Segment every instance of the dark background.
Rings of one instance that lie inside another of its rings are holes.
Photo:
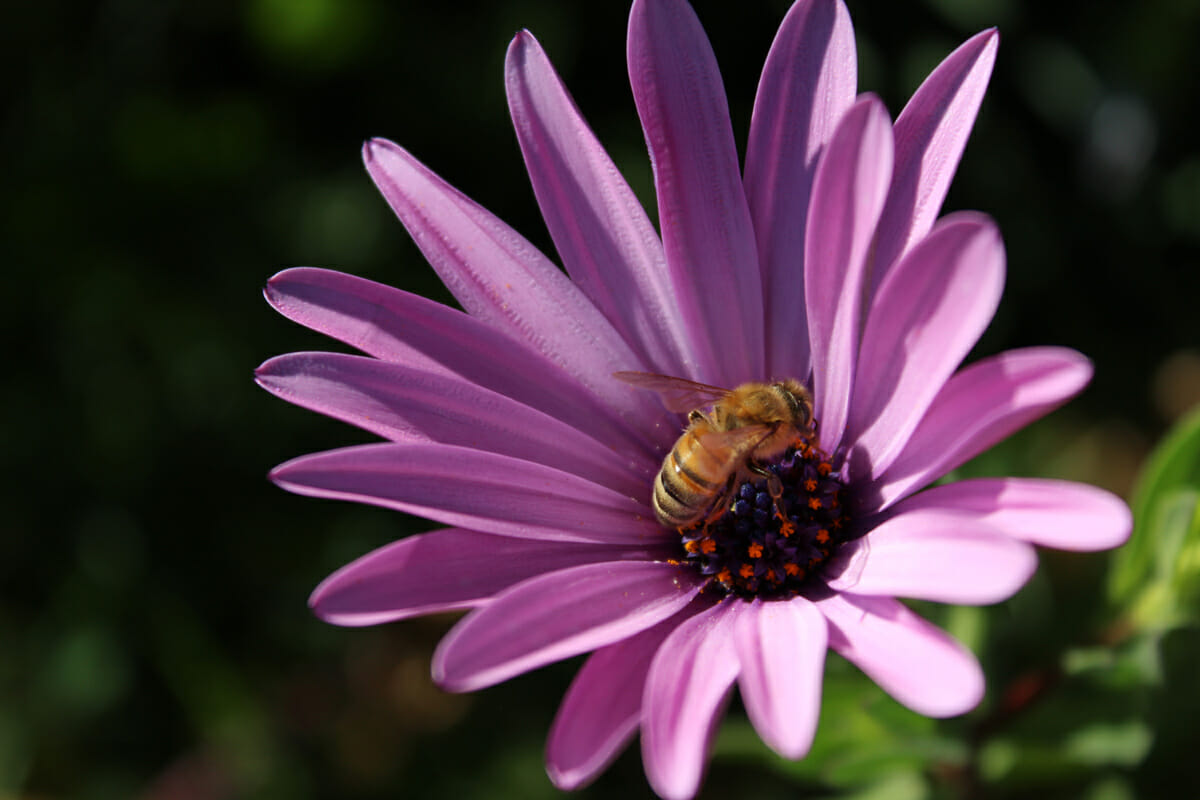
[[[652,179],[625,74],[626,4],[524,0],[473,5],[373,0],[115,0],[91,3],[6,3],[0,34],[2,193],[4,384],[0,393],[3,517],[0,539],[0,798],[554,797],[541,767],[541,743],[573,665],[559,665],[474,696],[446,696],[428,682],[428,655],[450,620],[435,618],[364,630],[332,629],[308,614],[306,595],[329,571],[372,548],[429,525],[390,512],[288,496],[264,478],[274,464],[303,453],[365,440],[364,434],[284,404],[253,387],[252,368],[275,353],[335,346],[274,314],[260,297],[266,278],[289,265],[327,266],[449,300],[362,170],[358,147],[367,136],[391,137],[552,254],[507,118],[501,64],[512,33],[525,26],[538,36],[600,138],[650,208]],[[1200,399],[1200,147],[1193,116],[1200,94],[1200,2],[852,1],[863,89],[880,93],[895,116],[924,75],[970,33],[997,24],[1002,35],[996,73],[946,208],[979,208],[999,220],[1010,258],[1005,300],[977,355],[1034,343],[1074,346],[1095,359],[1096,379],[1085,395],[975,468],[1085,479],[1128,496],[1143,459],[1170,424]],[[831,655],[826,714],[811,763],[791,769],[754,742],[736,706],[725,724],[706,793],[865,797],[1056,796],[1122,800],[1178,781],[1160,743],[1180,734],[1161,683],[1117,704],[1145,723],[1081,769],[1013,772],[992,740],[1054,742],[1056,716],[996,720],[997,697],[1080,642],[1103,639],[1116,617],[1102,597],[1106,556],[1051,557],[1028,590],[995,610],[930,612],[981,652],[993,689],[985,706],[966,719],[932,724],[907,714]],[[696,0],[721,65],[739,146],[743,148],[758,73],[787,2]],[[866,767],[837,761],[838,721],[863,712],[885,742],[928,740],[935,745]],[[635,747],[587,793],[593,797],[648,796]],[[1112,711],[1112,698],[1066,680],[1072,708]],[[1182,652],[1200,652],[1185,630]]]

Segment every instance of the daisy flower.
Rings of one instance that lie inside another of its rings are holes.
[[[317,616],[339,625],[370,625],[448,610],[470,609],[440,644],[432,664],[435,682],[452,692],[481,689],[551,662],[589,652],[552,725],[545,754],[550,779],[567,790],[588,783],[639,732],[648,781],[664,798],[689,798],[698,790],[715,720],[736,683],[750,720],[768,746],[789,759],[805,755],[815,734],[827,648],[847,658],[903,705],[930,716],[960,715],[977,705],[985,688],[973,654],[895,598],[985,605],[1011,597],[1036,569],[1035,545],[1090,551],[1118,545],[1131,531],[1129,511],[1118,498],[1091,487],[1048,479],[977,479],[925,488],[959,465],[1072,397],[1091,379],[1090,362],[1070,349],[1042,347],[1005,352],[959,368],[1000,302],[1006,259],[997,226],[978,212],[937,216],[990,77],[999,37],[990,29],[966,41],[932,72],[893,123],[878,97],[857,94],[854,34],[842,0],[798,0],[787,13],[766,60],[754,106],[744,170],[740,170],[722,83],[707,37],[685,0],[634,0],[628,31],[628,72],[654,170],[661,237],[584,120],[533,35],[521,31],[509,47],[505,70],[508,102],[531,182],[565,273],[525,239],[392,142],[374,139],[364,146],[366,170],[464,311],[343,273],[291,268],[270,279],[265,296],[279,312],[366,354],[294,353],[268,360],[256,373],[262,387],[291,402],[358,426],[388,441],[299,457],[276,468],[271,479],[291,492],[389,507],[449,526],[385,546],[334,572],[310,598]],[[633,371],[727,387],[795,378],[811,393],[813,425],[726,490],[715,486],[703,520],[675,529],[659,522],[651,501],[657,473],[688,422],[680,397],[629,383]]]

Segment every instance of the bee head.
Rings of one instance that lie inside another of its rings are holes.
[[[807,388],[797,381],[791,379],[772,384],[787,404],[795,425],[798,429],[806,429],[812,421],[812,412],[813,406],[811,396]]]

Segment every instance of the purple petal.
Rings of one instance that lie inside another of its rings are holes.
[[[662,244],[640,203],[579,112],[538,42],[528,31],[519,32],[509,47],[506,63],[506,85],[510,111],[539,206],[564,265],[575,282],[655,371],[673,375],[683,375],[690,345],[687,330],[676,307],[667,271]]]
[[[963,212],[948,216],[892,270],[875,297],[864,329],[847,433],[856,451],[850,462],[865,457],[874,478],[893,462],[937,394],[982,333],[998,306],[1004,279],[1004,251],[997,228],[988,218],[973,213]]]
[[[857,76],[856,48],[849,15],[841,0],[798,0],[785,16],[766,60],[756,95],[747,147],[744,184],[746,196],[757,238],[757,250],[762,273],[766,324],[767,375],[806,378],[811,367],[804,296],[805,224],[818,157],[845,111],[854,101]]]
[[[622,560],[651,560],[657,554],[624,546],[583,545],[512,538],[458,529],[447,529],[404,539],[372,551],[331,574],[313,591],[308,604],[321,619],[337,625],[356,626],[372,625],[422,615],[478,606],[500,592],[531,577],[584,564]]]
[[[737,617],[734,624],[734,637],[741,670],[739,680],[740,691],[748,715],[762,739],[781,756],[793,759],[803,758],[811,746],[818,722],[827,637],[827,624],[823,616],[813,604],[800,596],[787,601],[752,602]]]
[[[1065,348],[1039,347],[1005,352],[970,365],[951,377],[939,393],[899,455],[869,490],[876,495],[877,508],[883,508],[949,472],[1026,425],[1055,409],[1082,390],[1092,377],[1092,365],[1083,355]]]
[[[1132,527],[1132,517],[1128,506],[1113,494],[1088,485],[1058,480],[1016,478],[966,480],[929,489],[896,505],[894,512],[907,516],[917,513],[955,513],[958,517],[984,524],[1019,540],[1057,549],[1080,551],[1102,550],[1118,546],[1128,540]]]
[[[665,535],[645,503],[573,475],[533,462],[457,446],[418,442],[356,446],[300,457],[275,468],[270,477],[283,488],[303,495],[339,499],[377,505],[422,516],[442,523],[500,535],[547,540],[652,546]]]
[[[829,583],[830,588],[862,595],[884,595],[962,604],[990,604],[1006,599],[1020,589],[1037,568],[1037,557],[1032,547],[988,526],[976,517],[937,507],[898,513],[871,531],[865,538],[843,575]]]
[[[807,223],[804,269],[809,338],[812,351],[815,416],[820,425],[818,432],[823,449],[832,454],[842,439],[848,412],[857,352],[862,288],[866,260],[891,173],[892,137],[890,121],[882,104],[875,96],[864,96],[847,111],[828,145],[817,169]]]
[[[880,223],[874,258],[874,287],[879,287],[888,270],[901,256],[930,230],[940,210],[979,109],[991,74],[1000,37],[994,28],[975,35],[958,48],[937,67],[916,91],[895,123],[896,168],[888,198]]]
[[[968,650],[941,630],[921,618],[894,599],[840,594],[816,604],[830,623],[829,641],[832,648],[857,666],[900,703],[921,714],[932,717],[946,717],[961,714],[975,707],[983,697],[984,677],[978,662]]]
[[[723,85],[711,47],[691,7],[683,0],[635,0],[629,22],[627,60],[634,96],[654,168],[660,226],[674,293],[700,359],[688,377],[728,387],[763,377],[762,296],[753,229],[744,193]]]
[[[656,406],[611,377],[613,372],[645,366],[599,311],[563,273],[514,230],[448,185],[399,146],[376,138],[364,146],[364,162],[376,184],[446,286],[470,314],[527,343],[578,380],[612,408],[625,410],[628,423],[652,419]]]
[[[608,446],[541,412],[454,375],[421,370],[364,357],[330,353],[294,353],[268,360],[255,372],[258,384],[288,401],[350,423],[395,441],[431,441],[464,446],[537,462],[569,472],[625,494],[643,494],[656,473],[656,463],[620,455]]]
[[[695,616],[678,626],[659,649],[651,665],[645,688],[642,739],[643,763],[652,789],[665,800],[690,800],[698,790],[718,713],[738,673],[738,659],[733,640],[731,615],[739,601],[727,601]]]
[[[459,692],[472,691],[499,683],[524,672],[625,639],[640,632],[675,614],[690,602],[702,585],[675,564],[620,561],[579,566],[532,578],[500,594],[491,603],[470,613],[443,639],[435,653],[432,663],[434,680],[446,690]]]
[[[548,773],[554,785],[563,790],[577,790],[601,773],[634,736],[641,722],[643,691],[651,662],[661,643],[681,622],[704,608],[702,603],[691,603],[679,613],[634,636],[596,651],[583,666],[572,683],[560,707],[548,736],[546,755]]]
[[[547,413],[622,450],[649,452],[648,446],[622,423],[616,413],[600,404],[589,391],[546,358],[494,328],[462,312],[406,292],[339,272],[312,268],[293,268],[276,274],[264,289],[267,300],[288,318],[333,337],[378,358],[415,368],[454,374]]]

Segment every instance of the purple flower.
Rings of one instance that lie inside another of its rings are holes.
[[[315,613],[336,625],[367,625],[453,609],[472,609],[442,642],[432,663],[436,682],[453,692],[480,689],[554,661],[593,651],[568,692],[548,737],[547,768],[557,786],[573,789],[591,780],[639,730],[648,780],[663,798],[688,798],[697,792],[718,710],[736,682],[752,723],[769,746],[788,758],[802,758],[814,737],[826,647],[846,657],[901,703],[930,717],[962,714],[983,696],[983,675],[973,654],[893,598],[983,604],[1010,597],[1036,569],[1033,544],[1085,551],[1116,546],[1129,535],[1131,516],[1118,498],[1082,484],[1020,478],[967,480],[917,491],[1081,391],[1092,373],[1079,353],[1049,346],[1006,352],[958,369],[997,308],[1006,265],[999,231],[990,219],[973,211],[936,218],[990,76],[999,37],[985,30],[956,49],[924,82],[894,124],[876,96],[856,94],[856,57],[850,20],[841,0],[799,0],[787,14],[766,61],[754,109],[744,172],[739,167],[721,79],[701,25],[684,0],[635,0],[629,25],[628,68],[655,173],[661,238],[582,118],[534,37],[522,31],[509,48],[506,71],[509,105],[536,196],[568,276],[507,225],[460,194],[395,144],[373,139],[363,148],[367,170],[465,313],[346,274],[316,269],[288,269],[269,280],[266,297],[281,313],[367,354],[295,353],[269,360],[256,373],[260,385],[289,401],[359,426],[389,441],[300,457],[277,468],[271,477],[289,491],[390,507],[452,526],[387,545],[332,574],[311,596]],[[725,386],[793,376],[811,388],[818,434],[763,468],[784,486],[783,500],[763,481],[738,485],[728,511],[695,530],[667,529],[651,510],[652,481],[686,422],[655,394],[613,377],[631,369]]]

